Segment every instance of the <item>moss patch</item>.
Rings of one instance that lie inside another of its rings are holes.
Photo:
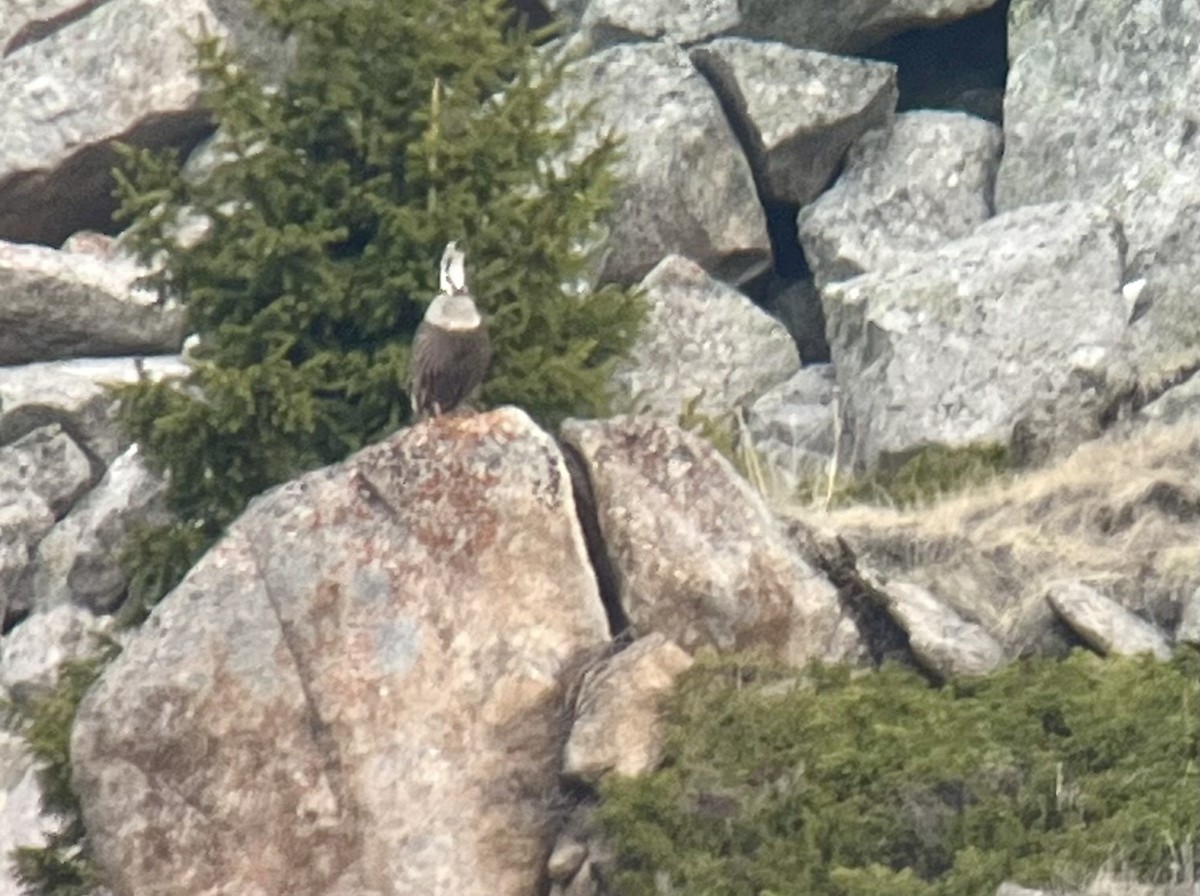
[[[817,668],[801,675],[766,662],[727,659],[703,661],[685,676],[671,706],[665,766],[643,779],[610,779],[603,788],[600,817],[616,848],[615,891],[625,896],[676,893],[740,896],[747,894],[970,896],[992,892],[1005,879],[1031,885],[1081,883],[1108,861],[1145,876],[1160,876],[1185,844],[1197,842],[1197,713],[1200,664],[1191,652],[1165,665],[1145,659],[1102,660],[1079,651],[1063,662],[1022,661],[984,679],[933,688],[911,671],[894,668],[855,677],[846,669]]]

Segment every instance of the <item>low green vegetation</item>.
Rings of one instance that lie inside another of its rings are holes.
[[[79,704],[106,664],[120,650],[114,642],[104,642],[93,657],[60,664],[55,688],[47,694],[26,700],[4,703],[2,714],[7,727],[23,736],[39,769],[38,776],[45,815],[59,819],[59,825],[43,847],[17,847],[12,856],[17,878],[26,892],[48,896],[84,896],[93,892],[102,882],[99,872],[89,857],[79,803],[71,785],[70,739],[72,726]]]
[[[707,658],[686,675],[672,700],[665,763],[648,777],[610,779],[603,785],[600,818],[616,849],[615,892],[624,896],[898,896],[978,896],[992,893],[1001,882],[1079,886],[1106,863],[1155,880],[1197,844],[1197,737],[1200,732],[1200,664],[1192,651],[1160,664],[1148,658],[1106,660],[1078,651],[1064,661],[1021,661],[986,678],[934,688],[912,671],[893,667],[865,674],[820,666],[802,674],[763,661]]]
[[[899,463],[874,469],[866,474],[850,477],[834,486],[832,503],[837,507],[857,503],[870,503],[906,508],[924,505],[949,495],[991,482],[1012,469],[1010,454],[1006,446],[990,442],[955,448],[938,445],[929,445],[919,449]]]

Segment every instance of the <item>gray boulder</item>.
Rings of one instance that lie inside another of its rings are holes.
[[[650,315],[633,350],[615,369],[612,380],[617,393],[637,410],[674,421],[694,401],[696,412],[724,420],[731,411],[749,402],[800,368],[796,347],[784,326],[735,289],[709,276],[701,267],[686,258],[672,255],[664,259],[640,284],[650,304]]]
[[[96,617],[85,609],[64,605],[45,612],[34,613],[11,630],[0,642],[0,686],[12,698],[20,702],[46,696],[54,689],[60,663],[92,657],[97,651],[96,637],[107,634],[111,629],[111,617]]]
[[[53,525],[95,481],[95,472],[88,456],[58,425],[50,425],[34,430],[11,444],[0,447],[0,624],[11,613],[20,613],[30,609],[32,589],[32,560],[37,546]]]
[[[154,302],[154,296],[136,287],[134,281],[146,272],[130,261],[117,258],[103,258],[80,252],[65,252],[40,246],[0,242],[0,365],[14,365],[34,361],[84,356],[159,354],[178,350],[184,337],[183,309],[162,307]]]
[[[1200,360],[1200,302],[1196,301],[1200,264],[1195,248],[1200,239],[1200,142],[1195,137],[1200,89],[1200,6],[1163,0],[1132,0],[1120,3],[1083,3],[1076,0],[1014,0],[1009,15],[1009,49],[1011,62],[1005,98],[1005,150],[996,185],[996,206],[1001,210],[1054,200],[1078,200],[1105,204],[1121,219],[1129,244],[1128,280],[1142,286],[1132,334],[1147,378],[1152,381],[1182,353]]]
[[[665,256],[674,252],[693,259],[722,280],[740,281],[766,269],[771,253],[764,213],[758,201],[750,167],[711,88],[679,48],[659,43],[617,46],[571,64],[554,103],[563,116],[575,116],[586,103],[594,103],[595,114],[579,136],[574,152],[582,154],[594,147],[602,135],[614,132],[624,140],[614,171],[621,182],[609,223],[608,255],[600,277],[605,280],[635,283]]]
[[[1048,602],[1058,617],[1092,647],[1104,654],[1131,655],[1148,652],[1160,660],[1168,660],[1171,654],[1168,638],[1158,628],[1089,586],[1077,581],[1067,581],[1050,586],[1046,595]]]
[[[587,670],[580,683],[570,735],[564,748],[563,771],[569,776],[593,782],[610,772],[624,776],[634,776],[651,771],[658,766],[662,754],[664,734],[661,701],[679,675],[692,665],[693,660],[687,653],[660,633],[651,633]]]
[[[42,39],[27,43],[0,59],[0,94],[6,98],[0,129],[0,238],[57,245],[78,229],[111,227],[113,144],[117,139],[141,145],[185,145],[196,142],[210,127],[208,114],[201,106],[200,80],[195,70],[194,38],[201,33],[230,39],[269,70],[281,67],[286,45],[277,38],[267,40],[249,3],[188,0],[164,5],[153,0],[109,0],[59,28],[49,29]]]
[[[1123,246],[1119,225],[1105,211],[1081,204],[1061,203],[1020,209],[987,221],[969,236],[936,250],[827,288],[823,293],[831,349],[844,401],[845,431],[861,464],[871,465],[882,459],[899,459],[928,443],[957,447],[979,442],[1008,443],[1018,428],[1021,455],[1032,460],[1038,452],[1067,447],[1097,433],[1102,415],[1129,386],[1123,359],[1127,320],[1120,290]]]
[[[60,826],[57,821],[42,815],[41,790],[37,778],[37,768],[23,738],[0,728],[0,856],[5,857],[0,863],[0,896],[27,896],[29,891],[17,878],[9,858],[17,847],[43,847]]]
[[[1200,647],[1200,585],[1185,599],[1175,634],[1176,642],[1185,643]]]
[[[107,386],[136,382],[140,376],[156,379],[185,376],[189,368],[176,356],[160,356],[141,359],[122,358],[82,359],[36,363],[11,367],[0,367],[0,443],[9,442],[39,427],[59,425],[91,456],[105,463],[112,462],[128,445],[116,419],[116,403]]]
[[[939,678],[971,677],[988,674],[1001,666],[1004,661],[1003,647],[983,626],[965,619],[926,589],[911,583],[885,579],[869,569],[860,568],[862,577],[896,623],[908,636],[910,648],[914,657],[921,666]]]
[[[10,612],[15,614],[27,611],[31,603],[32,585],[32,561],[37,545],[54,524],[55,518],[47,502],[34,492],[10,481],[0,483],[0,624],[6,620]]]
[[[982,11],[993,5],[996,0],[844,0],[835,4],[823,0],[743,0],[739,4],[742,20],[736,32],[749,37],[777,40],[797,46],[835,52],[853,52],[873,45],[892,35],[914,28],[935,27]]]
[[[0,448],[0,488],[10,493],[20,490],[28,491],[44,502],[56,519],[61,518],[94,482],[92,465],[86,454],[59,425],[50,425],[33,431],[9,445]]]
[[[99,483],[79,501],[69,514],[52,528],[38,545],[32,581],[33,603],[36,608],[44,609],[68,603],[99,613],[111,612],[116,609],[128,586],[127,574],[120,562],[120,554],[126,535],[134,524],[158,525],[169,520],[164,504],[165,482],[144,467],[135,444],[112,463]]]
[[[864,272],[893,265],[912,252],[925,252],[967,235],[991,216],[991,192],[1002,144],[1001,130],[989,122],[958,112],[916,111],[897,115],[890,128],[873,130],[860,138],[850,150],[843,173],[832,187],[798,214],[798,230],[806,258],[819,285],[852,278]]]
[[[665,37],[677,43],[691,43],[723,32],[737,25],[740,20],[738,0],[630,0],[589,0],[579,19],[579,28],[592,48],[600,48],[627,41],[656,40]]]
[[[636,636],[659,632],[690,653],[706,645],[727,651],[761,648],[790,663],[801,664],[816,658],[841,658],[833,646],[842,614],[835,588],[793,550],[762,500],[708,442],[673,425],[645,417],[618,417],[601,421],[570,420],[562,425],[561,435],[585,468],[595,499],[600,533],[609,566],[614,570],[620,602]]]
[[[769,479],[778,491],[793,495],[803,486],[813,487],[826,473],[835,448],[836,421],[834,399],[836,381],[832,365],[807,366],[764,394],[752,405],[747,416],[748,431],[754,448]]]
[[[363,450],[341,464],[307,474],[256,499],[134,635],[82,702],[72,732],[73,777],[93,851],[114,894],[278,894],[453,893],[462,896],[524,896],[535,891],[555,834],[550,806],[557,800],[566,684],[608,638],[606,619],[574,512],[568,472],[553,440],[516,409],[435,419]]]
[[[692,60],[714,85],[741,132],[750,139],[747,149],[763,199],[802,205],[816,198],[827,187],[853,141],[869,130],[889,123],[897,100],[896,66],[886,63],[855,59],[798,49],[778,43],[724,37],[691,51]]]

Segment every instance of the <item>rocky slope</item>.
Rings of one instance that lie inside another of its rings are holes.
[[[654,700],[700,647],[767,649],[783,660],[913,661],[935,679],[984,672],[1017,656],[1085,643],[1099,651],[1166,653],[1174,642],[1200,643],[1200,572],[1195,561],[1200,363],[1200,143],[1200,11],[1168,0],[1013,0],[1006,10],[978,0],[891,0],[885,3],[691,3],[555,0],[531,11],[570,23],[566,44],[580,53],[556,102],[564,113],[589,100],[626,142],[603,277],[644,286],[652,323],[613,383],[630,417],[569,423],[554,440],[514,409],[419,426],[263,496],[135,635],[86,701],[73,737],[77,791],[112,893],[596,893],[602,855],[573,831],[560,774],[581,782],[651,768],[656,758]],[[110,223],[113,143],[194,148],[210,131],[185,34],[199,26],[238,45],[269,75],[286,66],[287,46],[265,35],[244,3],[0,0],[0,83],[9,99],[0,138],[0,674],[8,694],[44,693],[60,660],[85,653],[125,595],[115,551],[128,528],[161,513],[161,488],[117,429],[105,384],[181,373],[182,315],[141,290]],[[1001,445],[1029,471],[921,510],[823,507],[824,475],[901,465],[932,445],[951,449]],[[6,736],[0,756],[0,849],[45,839],[29,757]],[[711,447],[674,424],[685,407],[739,433],[767,502]],[[1008,83],[953,43],[975,21],[980,50],[1008,42]],[[915,44],[947,61],[934,90],[912,92]],[[17,889],[0,869],[0,895]]]

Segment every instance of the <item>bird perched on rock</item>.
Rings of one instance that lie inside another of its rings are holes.
[[[445,248],[440,266],[440,291],[428,308],[414,338],[410,366],[410,393],[414,415],[418,418],[447,414],[461,404],[482,382],[491,358],[491,347],[486,325],[467,288],[464,254],[452,240]]]

